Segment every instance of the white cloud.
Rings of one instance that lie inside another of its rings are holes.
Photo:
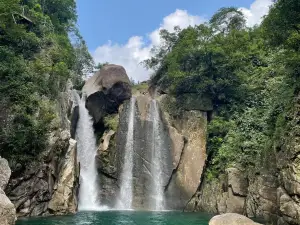
[[[162,29],[166,29],[169,31],[174,31],[174,27],[177,26],[184,28],[188,27],[189,25],[193,26],[205,22],[205,19],[199,16],[190,14],[185,10],[176,9],[176,11],[165,17],[159,27],[155,30],[144,36],[134,36],[130,38],[126,44],[122,45],[108,41],[108,43],[98,47],[92,54],[96,63],[100,62],[102,63],[107,62],[117,64],[124,66],[129,77],[137,81],[141,81],[149,79],[151,71],[145,69],[140,63],[142,61],[149,58],[151,55],[150,51],[152,47],[161,43],[159,32]],[[268,13],[270,5],[272,4],[272,0],[255,0],[249,9],[245,8],[240,8],[246,16],[248,26],[253,26],[260,23],[262,19],[262,17]]]
[[[246,17],[247,22],[247,26],[249,26],[251,27],[257,24],[260,24],[262,20],[262,17],[268,14],[269,10],[269,7],[273,4],[272,0],[255,0],[253,4],[250,7],[250,9],[244,8],[240,8],[240,9],[244,14]]]
[[[185,10],[177,9],[175,12],[165,17],[160,27],[149,34],[146,37],[136,36],[131,37],[126,44],[122,45],[117,44],[110,41],[106,44],[98,47],[92,54],[96,63],[101,62],[101,63],[106,62],[122,65],[126,69],[128,76],[132,78],[137,81],[141,81],[149,79],[151,71],[145,69],[140,63],[142,61],[149,58],[151,56],[150,51],[153,46],[160,44],[161,41],[159,35],[159,31],[162,29],[166,29],[169,31],[174,31],[174,27],[177,26],[184,28],[188,27],[189,25],[193,26],[204,22],[204,19],[198,16],[191,15]],[[146,39],[149,40],[147,45]]]
[[[201,23],[205,22],[205,19],[198,16],[189,15],[187,11],[185,10],[181,10],[177,9],[175,12],[169,15],[163,19],[163,23],[161,24],[159,28],[154,31],[149,35],[150,39],[151,40],[153,45],[159,45],[161,40],[160,39],[159,33],[161,29],[165,29],[171,32],[174,31],[174,27],[177,26],[181,28],[185,28],[189,26],[194,26]]]

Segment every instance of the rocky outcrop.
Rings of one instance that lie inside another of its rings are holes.
[[[100,144],[97,152],[96,159],[96,164],[99,174],[99,178],[101,181],[99,185],[101,190],[100,196],[102,204],[111,206],[112,207],[114,206],[118,191],[119,185],[117,178],[117,164],[116,143],[116,131],[112,130],[109,130],[105,132],[100,140]]]
[[[204,178],[201,188],[192,199],[187,206],[186,211],[207,211],[213,213],[236,213],[245,214],[245,207],[246,199],[248,191],[248,182],[243,172],[236,168],[228,168],[225,175],[220,177],[218,180],[213,180],[209,182]]]
[[[181,138],[177,137],[171,139],[172,147],[173,149],[175,162],[179,161],[173,171],[166,189],[166,195],[169,207],[176,209],[183,209],[185,206],[195,193],[200,185],[200,180],[203,170],[206,158],[206,137],[207,117],[206,112],[196,111],[187,111],[182,113],[180,117],[170,119],[169,128],[169,132],[175,129],[183,137]],[[177,150],[182,146],[181,151]],[[183,146],[182,139],[185,141]],[[180,152],[180,157],[178,161],[179,152]],[[174,127],[170,126],[172,123]]]
[[[103,118],[108,114],[117,113],[118,111],[118,107],[126,100],[131,98],[131,92],[130,81],[125,70],[122,66],[110,64],[105,66],[101,70],[94,74],[91,78],[87,80],[82,90],[83,93],[86,97],[86,106],[93,118],[96,125],[103,122]]]
[[[48,144],[44,151],[39,154],[36,159],[30,163],[25,168],[15,169],[9,183],[5,190],[9,198],[16,208],[17,216],[36,216],[64,214],[76,212],[77,206],[77,194],[79,183],[78,173],[79,167],[76,157],[76,142],[71,139],[70,130],[71,123],[69,119],[72,113],[72,92],[69,86],[69,90],[60,94],[56,107],[56,118],[52,121],[51,128],[51,132],[48,139]],[[61,192],[64,195],[60,196]]]
[[[256,223],[250,219],[242,215],[234,213],[226,213],[228,214],[224,214],[213,217],[209,222],[209,225],[258,225],[260,224]]]
[[[226,170],[226,174],[220,174],[218,179],[209,180],[205,177],[198,191],[188,206],[186,210],[195,211],[206,211],[214,213],[237,212],[252,217],[261,217],[266,221],[272,224],[281,225],[295,225],[300,224],[300,203],[299,199],[300,193],[300,171],[299,167],[300,163],[299,159],[300,153],[300,113],[300,97],[295,99],[295,106],[292,111],[287,115],[290,119],[286,125],[285,135],[282,135],[274,144],[273,149],[267,153],[258,168],[247,173],[241,171],[236,168],[231,168]]]
[[[4,192],[3,189],[5,189],[11,175],[11,171],[9,167],[8,163],[5,159],[0,157],[0,224],[3,225],[11,225],[15,224],[16,218],[16,211],[14,206]]]
[[[14,204],[17,210],[18,216],[35,216],[57,214],[61,214],[65,212],[73,212],[73,209],[67,209],[61,211],[57,210],[53,210],[53,198],[57,196],[58,188],[63,185],[66,185],[63,175],[69,171],[65,171],[66,167],[72,168],[74,170],[78,170],[77,158],[75,162],[67,158],[69,153],[68,149],[72,149],[72,145],[74,145],[74,140],[70,140],[70,135],[69,131],[64,131],[60,130],[51,134],[48,148],[40,157],[37,161],[32,163],[20,176],[12,177],[6,191],[9,197]],[[74,202],[73,205],[77,205],[76,198],[76,194],[78,187],[78,175],[75,173],[71,173],[69,179],[74,179],[74,184],[71,188],[75,188],[72,190]],[[49,209],[49,204],[52,200],[52,204]],[[76,148],[73,148],[76,152]]]
[[[59,175],[56,185],[54,187],[54,193],[49,203],[48,208],[50,212],[56,215],[62,215],[70,213],[75,213],[77,210],[77,193],[79,182],[79,166],[77,162],[77,151],[76,146],[77,142],[71,138],[69,141],[69,147],[66,154],[65,153],[65,158],[61,169]]]

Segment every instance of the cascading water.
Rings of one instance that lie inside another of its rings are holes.
[[[150,119],[153,123],[152,134],[152,149],[151,156],[152,160],[151,167],[152,180],[151,197],[151,209],[157,211],[164,210],[164,199],[163,176],[163,157],[164,141],[161,137],[162,132],[162,124],[160,120],[159,108],[156,100],[152,100],[150,107]]]
[[[133,169],[133,158],[134,136],[134,129],[135,109],[135,105],[136,101],[135,97],[132,97],[130,101],[129,111],[128,116],[128,129],[127,133],[125,149],[125,153],[123,169],[121,175],[121,183],[119,197],[116,208],[122,210],[128,210],[132,209],[132,191]]]
[[[77,124],[76,135],[78,154],[78,160],[80,163],[80,172],[81,178],[80,182],[79,199],[79,210],[99,210],[100,206],[98,196],[98,190],[99,190],[97,182],[97,172],[95,162],[95,157],[97,149],[96,143],[96,139],[94,134],[93,123],[92,119],[87,110],[85,106],[85,98],[80,99],[78,93],[74,91],[75,98],[78,104],[79,108],[79,119]]]

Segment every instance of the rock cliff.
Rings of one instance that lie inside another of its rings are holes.
[[[149,117],[154,98],[158,104],[159,118],[162,127],[159,132],[160,139],[163,140],[163,153],[161,159],[163,179],[163,186],[166,204],[166,209],[184,209],[186,205],[195,193],[199,185],[206,157],[206,137],[207,111],[211,110],[211,103],[206,99],[195,107],[195,103],[187,102],[187,108],[180,115],[174,114],[167,107],[177,99],[172,99],[167,95],[154,94],[153,90],[148,91],[148,86],[145,82],[141,84],[133,87],[132,93],[136,99],[135,109],[136,113],[134,120],[133,189],[133,207],[137,209],[150,209],[151,193],[151,180],[156,179],[150,171],[151,166],[151,154],[153,142],[152,132],[153,126],[153,122]],[[125,100],[123,104],[118,104],[118,111],[110,111],[105,108],[100,108],[100,102],[107,101],[100,97],[111,91],[109,89],[114,87],[114,82],[126,84],[124,89],[121,91],[127,99],[132,94],[128,89],[124,71],[119,67],[111,65],[98,72],[88,81],[83,90],[87,95],[87,107],[94,119],[95,124],[102,124],[102,128],[103,134],[99,140],[99,146],[98,153],[96,157],[98,170],[100,178],[101,196],[101,203],[114,208],[120,188],[120,179],[122,170],[124,164],[126,137],[128,127],[129,101]],[[111,69],[112,78],[108,81],[109,85],[104,83],[102,76],[106,76]],[[117,125],[113,128],[106,123],[109,120]],[[98,97],[94,102],[93,96],[96,92]],[[177,102],[183,102],[182,99]]]
[[[289,116],[291,118],[286,127],[286,131],[285,135],[281,137],[281,140],[277,140],[279,144],[273,146],[276,151],[271,151],[265,158],[260,167],[249,173],[245,169],[240,167],[227,169],[225,174],[221,174],[218,179],[211,180],[204,178],[197,192],[186,208],[187,211],[205,211],[213,213],[238,213],[246,215],[250,217],[261,217],[272,224],[283,225],[300,224],[300,205],[298,196],[300,195],[299,164],[299,149],[300,143],[299,134],[300,136],[299,122],[300,98],[295,98],[294,107]]]
[[[56,106],[56,116],[51,125],[51,132],[49,135],[47,148],[33,161],[24,168],[16,168],[13,172],[10,180],[5,190],[9,198],[16,208],[17,216],[29,216],[56,215],[72,213],[76,212],[77,208],[77,195],[79,184],[79,165],[76,156],[76,141],[71,139],[70,130],[71,124],[68,118],[71,118],[73,101],[72,100],[71,86],[70,82],[66,92],[61,93]]]

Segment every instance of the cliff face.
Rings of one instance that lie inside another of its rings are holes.
[[[167,95],[150,95],[146,84],[141,84],[145,86],[136,90],[134,86],[133,95],[136,100],[134,105],[135,113],[134,121],[133,166],[133,208],[140,209],[150,209],[153,179],[158,179],[157,174],[152,174],[151,170],[153,163],[161,165],[162,174],[162,188],[164,191],[166,209],[184,209],[186,205],[195,193],[200,183],[200,180],[206,158],[206,144],[207,108],[203,107],[193,109],[189,108],[179,115],[172,114],[168,109],[169,99]],[[104,134],[100,139],[98,154],[96,157],[100,179],[101,195],[101,200],[102,204],[114,207],[119,197],[121,182],[121,174],[125,164],[126,142],[126,138],[128,131],[128,116],[130,112],[130,102],[126,101],[118,108],[118,113],[108,116],[110,120],[116,121],[117,127],[104,127]],[[153,134],[154,124],[150,114],[153,113],[153,102],[157,103],[160,125],[158,135],[161,142],[162,154],[158,162],[153,162],[152,154],[154,139]],[[103,124],[107,117],[104,118]]]
[[[281,140],[277,140],[279,144],[273,144],[274,150],[267,155],[264,163],[256,171],[249,174],[244,170],[247,168],[231,168],[227,170],[225,174],[219,176],[218,180],[212,180],[204,179],[198,191],[185,210],[192,211],[206,211],[214,213],[230,213],[232,212],[244,214],[250,217],[263,217],[266,221],[279,225],[300,224],[300,205],[298,197],[300,193],[299,178],[299,137],[300,133],[299,124],[299,105],[300,101],[298,96],[295,100],[294,106],[289,115],[290,119],[285,129],[285,135],[281,137]]]
[[[53,122],[50,135],[49,136],[47,148],[38,156],[36,160],[32,162],[23,169],[13,171],[12,176],[5,190],[9,198],[15,206],[18,216],[30,216],[53,215],[58,215],[62,214],[75,213],[77,209],[77,195],[79,184],[79,166],[76,155],[76,141],[70,138],[70,120],[72,109],[72,98],[70,86],[67,91],[60,94],[60,98],[57,102],[56,109],[56,118]]]

